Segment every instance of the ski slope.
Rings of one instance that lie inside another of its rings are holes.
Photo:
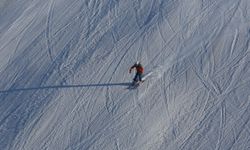
[[[250,50],[249,46],[250,36],[250,0],[116,0],[1,0],[0,7],[0,150],[7,150],[230,150],[250,150]],[[140,60],[145,68],[146,73],[153,72],[141,86],[133,90],[127,89],[134,75],[127,72],[136,60]]]

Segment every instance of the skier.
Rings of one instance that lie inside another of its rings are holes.
[[[135,61],[137,62],[131,67],[130,66],[129,73],[131,73],[131,71],[135,68],[136,69],[136,73],[134,79],[133,78],[134,83],[143,82],[142,79],[142,75],[144,71],[144,69],[140,62],[139,61]]]

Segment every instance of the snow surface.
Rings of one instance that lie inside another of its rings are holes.
[[[250,50],[249,46],[250,36],[250,0],[245,0],[1,0],[0,7],[0,150],[127,150],[250,150]],[[128,73],[128,69],[137,60],[141,60],[146,72],[154,72],[141,86],[133,90],[127,89],[134,75]]]

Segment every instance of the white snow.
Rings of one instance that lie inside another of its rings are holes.
[[[244,0],[109,0],[1,0],[0,7],[0,150],[127,150],[223,150],[227,149],[240,150],[250,150],[250,50],[249,46],[250,38],[250,0]],[[141,86],[132,90],[127,89],[132,80],[134,73],[129,74],[128,69],[136,60],[140,60],[145,68],[146,73],[153,72]]]

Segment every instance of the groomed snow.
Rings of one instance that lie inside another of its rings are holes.
[[[249,46],[250,36],[250,0],[93,0],[1,0],[0,5],[0,150],[7,150],[229,150],[250,150],[250,50]],[[129,74],[128,69],[136,60],[140,60],[145,68],[145,73],[152,72],[145,82],[135,89],[129,91],[128,87],[135,73]]]

